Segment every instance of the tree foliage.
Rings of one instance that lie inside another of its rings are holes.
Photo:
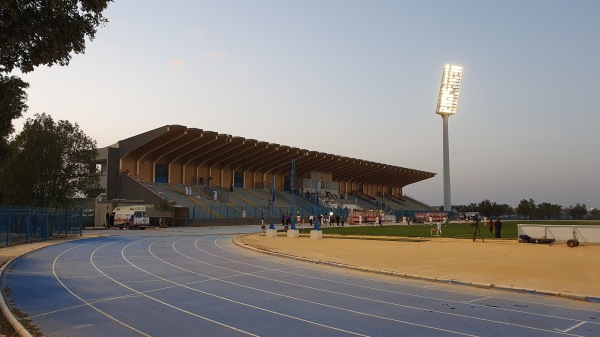
[[[166,213],[167,214],[172,218],[174,214],[175,206],[176,202],[173,200],[169,200],[161,199],[160,201],[154,204],[154,208],[159,211],[161,215]],[[169,221],[168,222],[169,217],[161,217],[160,226],[163,227],[167,226]]]
[[[534,200],[532,199],[528,199],[530,200],[522,199],[516,209],[517,213],[530,219],[535,215],[536,209],[536,205]]]
[[[583,219],[583,216],[587,214],[588,213],[586,205],[577,203],[575,206],[571,206],[566,210],[568,215],[569,215],[576,219]]]
[[[17,135],[11,143],[11,157],[1,166],[5,178],[1,185],[3,202],[13,204],[46,207],[67,207],[72,205],[73,198],[87,196],[88,192],[96,190],[99,186],[99,174],[96,169],[95,160],[97,153],[95,141],[87,137],[79,128],[77,124],[74,125],[67,121],[61,121],[55,122],[49,115],[43,114],[27,120],[21,133]]]
[[[452,206],[459,212],[478,212],[482,215],[486,217],[499,216],[508,216],[514,213],[513,209],[510,205],[506,204],[499,204],[486,199],[477,204],[471,203],[468,205],[464,205]]]
[[[80,54],[85,51],[86,38],[93,40],[98,28],[108,22],[102,13],[112,0],[68,0],[22,1],[0,0],[0,135],[2,139],[0,143],[0,161],[6,158],[7,138],[13,131],[13,120],[19,117],[27,110],[25,89],[30,85],[15,76],[8,76],[13,70],[18,69],[24,73],[33,71],[35,67],[42,65],[50,66],[57,64],[63,66],[68,65],[72,57],[72,53]]]
[[[27,97],[25,90],[29,85],[16,76],[6,76],[0,75],[0,157],[0,161],[6,157],[7,153],[8,138],[14,131],[12,122],[13,120],[22,116],[23,112],[27,111],[26,101]]]
[[[93,41],[98,28],[107,22],[102,13],[106,8],[111,0],[59,0],[33,1],[18,1],[0,0],[0,47],[0,72],[8,73],[17,68],[26,73],[32,71],[36,66],[43,65],[50,66],[57,63],[62,66],[67,65],[71,59],[71,53],[82,54],[85,50],[86,37]]]
[[[539,204],[536,206],[535,213],[537,218],[542,219],[559,219],[562,211],[562,206],[554,204],[552,204],[544,202],[544,203]]]

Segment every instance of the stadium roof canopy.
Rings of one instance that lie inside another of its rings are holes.
[[[118,147],[120,159],[133,155],[138,163],[146,160],[160,158],[169,162],[178,162],[184,166],[196,166],[205,165],[231,169],[237,171],[251,171],[283,175],[291,174],[291,161],[295,160],[295,175],[300,176],[314,171],[331,173],[333,181],[402,187],[436,176],[433,173],[349,157],[282,145],[194,128],[177,125],[166,125],[156,129],[122,140],[110,147]]]

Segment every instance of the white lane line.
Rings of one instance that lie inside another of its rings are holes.
[[[78,329],[87,328],[95,326],[95,324],[83,324],[81,325],[77,325],[71,327],[74,329]]]
[[[523,310],[519,310],[507,308],[503,308],[498,306],[494,307],[482,304],[472,303],[468,303],[474,301],[480,301],[484,299],[496,299],[509,301],[511,299],[507,299],[499,297],[490,297],[475,299],[471,301],[459,301],[409,293],[388,290],[379,288],[371,287],[345,282],[316,277],[284,270],[279,272],[297,276],[322,281],[360,288],[377,291],[413,297],[426,299],[461,305],[467,303],[471,305],[488,309],[524,314],[540,317],[558,319],[578,322],[581,320],[566,317],[544,314],[537,313]],[[215,245],[221,249],[238,255],[247,256],[238,252],[224,248],[215,241]],[[459,292],[446,290],[441,290],[441,291],[464,295],[472,295],[469,293]],[[319,269],[320,272],[340,276],[336,272]],[[515,302],[526,303],[532,303],[544,306],[544,304],[515,300]],[[397,283],[385,281],[377,280],[377,282],[383,282],[388,284],[397,285]],[[373,279],[366,277],[356,277],[364,280],[368,280],[372,281]],[[403,284],[401,285],[413,288],[417,286],[407,284]],[[298,267],[299,269],[310,270],[315,270],[305,267]],[[223,259],[235,262],[235,260],[223,257]],[[600,324],[600,322],[587,322],[590,324]],[[272,262],[269,260],[262,259],[263,261]],[[569,307],[563,307],[566,309],[573,309]],[[211,254],[217,257],[220,255]],[[548,305],[551,307],[556,307],[553,305]],[[582,310],[589,311],[584,309],[579,309]]]
[[[559,330],[557,329],[558,331],[565,332],[565,333],[569,332],[574,329],[579,327],[582,326],[582,325],[588,323],[585,321],[581,321],[581,322],[567,329],[563,330]]]
[[[211,319],[194,313],[183,309],[148,295],[140,292],[118,281],[105,273],[96,267],[93,260],[94,254],[97,250],[95,250],[90,257],[90,260],[92,264],[98,271],[104,275],[110,280],[124,288],[129,290],[146,298],[150,299],[175,310],[182,312],[194,317],[199,318],[223,327],[242,333],[252,336],[260,337],[259,336],[243,330],[237,328]],[[124,255],[124,250],[129,246],[149,239],[145,239],[143,240],[135,241],[123,247],[121,251],[121,257],[134,267],[136,267],[128,261]]]
[[[474,300],[467,301],[457,302],[460,303],[471,304],[475,302],[483,301],[489,299],[489,297],[481,297],[483,298],[472,299]]]
[[[54,260],[52,267],[52,271],[57,282],[66,290],[73,296],[89,307],[106,317],[123,326],[141,335],[151,337],[148,334],[131,326],[109,314],[101,310],[90,303],[78,295],[65,285],[57,274],[56,269],[56,263],[62,255],[74,249],[91,243],[92,242],[76,246],[75,246],[60,253]],[[95,251],[105,246],[115,243],[114,241],[109,243],[98,247]]]
[[[222,282],[255,291],[290,299],[311,304],[316,305],[365,316],[394,322],[433,330],[446,332],[466,336],[476,336],[469,334],[435,327],[391,318],[348,309],[314,301],[299,298],[248,286],[233,282],[227,281],[221,278],[215,280]],[[230,271],[235,271],[228,268],[213,265],[190,257],[178,251],[175,247],[176,244],[183,239],[173,242],[173,250],[179,253],[180,255],[197,262]],[[199,276],[207,277],[206,275],[175,265],[156,256],[158,260],[174,267]],[[149,248],[151,254],[155,255],[151,250],[152,244]],[[190,288],[194,291],[203,292],[196,289]],[[317,288],[305,287],[306,288],[318,290]],[[295,285],[297,284],[285,282],[281,282]],[[314,324],[321,324],[308,321]],[[264,279],[270,280],[268,277]],[[246,274],[252,276],[254,275],[248,274]]]
[[[516,302],[529,304],[530,305],[534,305],[579,311],[588,312],[593,314],[597,313],[597,310],[570,306],[562,304],[557,304],[545,303],[527,300],[523,300],[515,298],[510,298],[499,296],[489,296],[488,298],[493,299]],[[447,293],[472,296],[472,292],[459,291],[452,289],[448,289],[436,288],[437,291]],[[217,244],[217,246],[223,250],[230,252],[237,255],[246,256],[250,255],[241,253],[241,251],[247,251],[247,249],[243,249],[236,245],[235,247],[241,250],[234,250],[223,247]],[[377,281],[395,285],[401,284],[402,286],[407,287],[420,289],[423,287],[406,283],[379,280]],[[232,242],[231,236],[225,236],[219,239],[229,242]],[[338,275],[340,274],[334,271],[320,270],[324,273]],[[373,278],[361,276],[354,276],[357,278],[365,280],[374,280]],[[274,260],[262,258],[257,258],[255,259],[273,263]],[[314,270],[310,268],[302,266],[298,266],[299,269]],[[587,322],[591,324],[600,324],[600,322]],[[515,311],[518,312],[528,313],[526,311]],[[264,255],[266,254],[256,253],[258,255]],[[417,297],[421,295],[413,295]],[[508,311],[512,309],[504,309]],[[570,318],[563,318],[568,320]],[[572,320],[579,321],[579,320],[572,319]],[[534,312],[532,315],[536,315]]]
[[[163,279],[165,281],[187,289],[233,303],[272,314],[300,321],[321,327],[354,335],[367,337],[369,335],[366,335],[330,326],[312,321],[289,315],[278,312],[265,308],[253,305],[235,300],[211,293],[187,286],[159,276],[152,273],[137,266],[130,262],[132,266],[152,276]],[[152,253],[151,248],[154,243],[148,246],[148,251],[158,260],[170,265],[171,264],[159,258]],[[191,272],[192,273],[200,276],[207,277],[207,275]],[[174,265],[174,267],[190,272],[190,271]],[[127,260],[124,254],[123,259]],[[124,252],[125,246],[122,252]]]
[[[61,279],[78,279],[95,278],[100,278],[104,276],[98,275],[82,275],[80,276],[61,276]]]
[[[418,307],[410,306],[363,297],[359,297],[354,295],[338,292],[326,290],[319,288],[311,287],[301,284],[288,282],[270,278],[259,275],[247,274],[250,276],[291,285],[298,287],[308,288],[312,290],[325,292],[343,296],[346,296],[363,300],[371,301],[409,309],[420,310],[420,311],[424,310],[441,314],[465,318],[489,322],[527,329],[556,333],[556,331],[517,324],[478,317],[467,315],[458,314]],[[230,271],[235,271],[235,270],[207,263],[182,254],[183,256],[203,264]],[[194,244],[198,250],[210,255],[218,257],[218,255],[213,254],[198,247],[197,243],[198,239]],[[330,281],[326,279],[320,279],[327,282],[336,282],[338,281]],[[573,321],[573,319],[563,318],[565,320],[569,320]],[[222,258],[226,260],[235,261],[227,258]],[[457,304],[462,304],[462,302],[454,302]],[[246,287],[243,285],[238,284],[240,287]],[[369,288],[371,289],[378,290],[377,288]],[[174,249],[177,251],[174,243]],[[452,301],[444,301],[448,303]],[[230,282],[222,280],[225,282],[230,283]],[[337,282],[340,283],[345,283],[343,282]]]

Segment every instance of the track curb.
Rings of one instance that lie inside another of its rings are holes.
[[[4,316],[13,328],[18,335],[22,337],[33,337],[25,328],[16,318],[10,310],[4,300],[3,294],[0,294],[0,305],[1,311]],[[24,254],[17,256],[12,258],[0,267],[0,278],[2,278],[5,268],[10,265],[13,261]],[[37,249],[44,248],[42,247]]]
[[[476,287],[480,288],[495,289],[516,292],[559,297],[589,302],[600,303],[600,297],[589,296],[565,292],[561,292],[524,288],[511,285],[502,285],[498,284],[464,281],[462,280],[411,274],[394,271],[382,270],[342,263],[315,259],[277,252],[255,247],[240,241],[243,237],[257,234],[255,233],[239,235],[233,238],[233,242],[237,245],[243,248],[270,255],[292,259],[300,261],[337,267],[372,273],[417,280]]]
[[[21,337],[33,337],[29,332],[17,319],[9,308],[7,304],[4,299],[3,291],[0,290],[0,310],[6,319],[11,325],[16,333]],[[64,243],[68,241],[81,240],[88,239],[91,237],[78,237],[65,240],[50,242],[42,246],[20,254],[9,259],[4,264],[0,266],[0,280],[2,279],[5,269],[10,266],[13,261],[20,257],[39,250],[47,247]]]

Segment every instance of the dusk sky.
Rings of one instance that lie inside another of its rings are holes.
[[[436,173],[437,177],[405,187],[404,193],[431,205],[443,205],[442,119],[435,111],[443,66],[448,63],[464,67],[457,112],[449,121],[450,164],[452,205],[485,200],[517,206],[521,198],[567,206],[578,203],[600,208],[600,0],[421,1],[335,0],[229,0],[219,1],[181,0],[163,1],[115,0],[104,13],[110,24],[100,29],[84,54],[74,56],[69,66],[40,67],[22,77],[28,84],[29,111],[15,125],[19,131],[24,120],[44,111],[55,119],[76,123],[100,148],[169,123]]]

